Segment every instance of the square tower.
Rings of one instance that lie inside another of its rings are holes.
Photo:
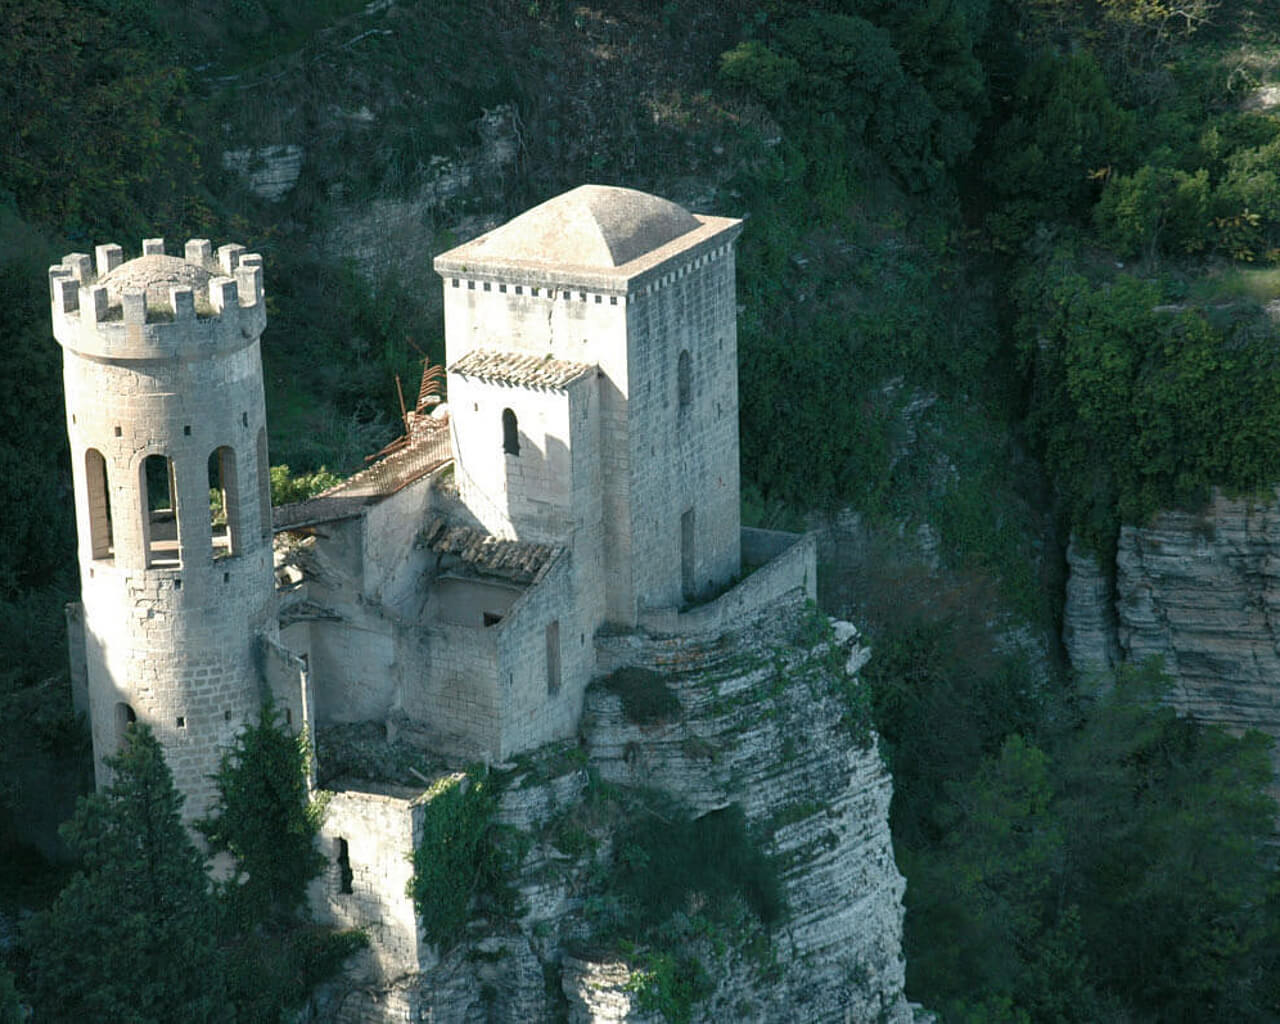
[[[603,584],[605,621],[632,627],[641,612],[693,603],[734,579],[740,568],[739,464],[734,243],[742,227],[739,220],[691,214],[677,204],[634,190],[588,184],[543,203],[493,231],[437,257],[434,266],[444,280],[446,345],[451,415],[456,437],[492,437],[491,451],[457,450],[461,498],[495,534],[546,542],[549,524],[563,522],[580,568],[598,567]],[[554,481],[571,467],[600,480],[598,511],[557,516],[537,503],[580,490],[580,480]],[[509,366],[521,371],[486,374],[484,395],[470,393],[478,386],[477,366]],[[539,457],[536,473],[520,462],[526,451]],[[597,447],[595,452],[574,452],[583,443]]]

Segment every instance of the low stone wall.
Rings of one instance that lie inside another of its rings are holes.
[[[744,565],[758,564],[759,568],[716,599],[682,612],[677,609],[660,609],[641,611],[638,623],[649,632],[684,635],[719,631],[740,622],[764,605],[794,590],[802,590],[806,598],[816,600],[817,582],[816,543],[814,535],[744,528],[741,532],[742,558]]]

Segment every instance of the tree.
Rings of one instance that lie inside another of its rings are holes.
[[[241,1022],[275,1022],[290,1019],[290,1011],[302,1007],[315,985],[335,974],[345,957],[366,942],[362,932],[337,933],[310,924],[302,914],[307,886],[327,864],[315,845],[323,814],[323,802],[311,799],[306,779],[310,749],[305,735],[292,736],[279,725],[273,705],[264,704],[257,723],[246,728],[223,756],[216,777],[218,794],[210,816],[195,823],[214,853],[229,853],[234,862],[230,877],[215,887],[221,912],[218,931],[225,961],[228,994]]]
[[[83,866],[49,909],[33,918],[25,930],[32,957],[33,1000],[43,1021],[109,1020],[143,1024],[173,1021],[209,1022],[229,1020],[220,956],[214,937],[215,908],[203,860],[180,821],[183,796],[176,791],[159,744],[148,727],[139,723],[128,730],[120,754],[108,760],[115,782],[103,792],[80,799],[73,819],[62,828],[62,836],[81,858]]]
[[[264,704],[257,723],[246,728],[223,756],[216,777],[218,793],[210,816],[196,823],[213,853],[228,852],[234,859],[233,875],[218,888],[240,924],[247,927],[271,921],[288,921],[304,904],[307,885],[327,864],[315,845],[323,814],[323,803],[311,800],[306,777],[310,749],[305,734],[291,736],[279,726],[272,703]]]

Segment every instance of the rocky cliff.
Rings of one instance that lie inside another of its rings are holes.
[[[620,634],[597,641],[604,675],[588,692],[579,745],[556,746],[496,769],[502,789],[497,819],[521,837],[516,916],[473,919],[458,943],[441,958],[428,953],[420,973],[396,979],[367,979],[331,996],[330,1017],[344,1020],[419,1019],[440,1022],[500,1021],[647,1022],[670,1020],[849,1021],[909,1022],[914,1014],[903,994],[904,962],[901,952],[903,879],[895,866],[888,823],[891,781],[857,705],[856,670],[866,657],[853,626],[838,624],[835,633],[813,608],[795,600],[776,603],[731,635],[691,639]],[[740,807],[750,841],[772,863],[786,909],[770,928],[744,910],[738,920],[711,925],[699,916],[700,894],[693,891],[660,930],[629,944],[608,933],[611,882],[636,828],[673,829],[675,812],[692,820]],[[653,967],[664,962],[701,965],[703,986],[695,998]]]
[[[1280,501],[1239,500],[1219,494],[1200,513],[1164,512],[1146,527],[1124,527],[1120,535],[1115,566],[1114,599],[1095,559],[1072,546],[1064,632],[1068,650],[1076,670],[1092,671],[1111,662],[1117,649],[1129,663],[1159,656],[1175,684],[1169,700],[1182,712],[1235,729],[1256,728],[1276,737],[1280,732]]]

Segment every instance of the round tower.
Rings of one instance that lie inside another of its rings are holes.
[[[116,751],[130,722],[147,722],[160,740],[179,790],[187,795],[183,818],[190,821],[207,810],[221,752],[259,709],[263,693],[256,664],[256,637],[274,629],[270,497],[260,340],[266,321],[261,257],[233,244],[214,250],[206,239],[188,240],[183,257],[165,255],[163,239],[148,239],[139,258],[124,262],[120,245],[98,245],[94,257],[71,253],[49,271],[54,336],[63,349],[67,423],[73,467],[92,735],[98,786],[110,778],[102,759]]]

